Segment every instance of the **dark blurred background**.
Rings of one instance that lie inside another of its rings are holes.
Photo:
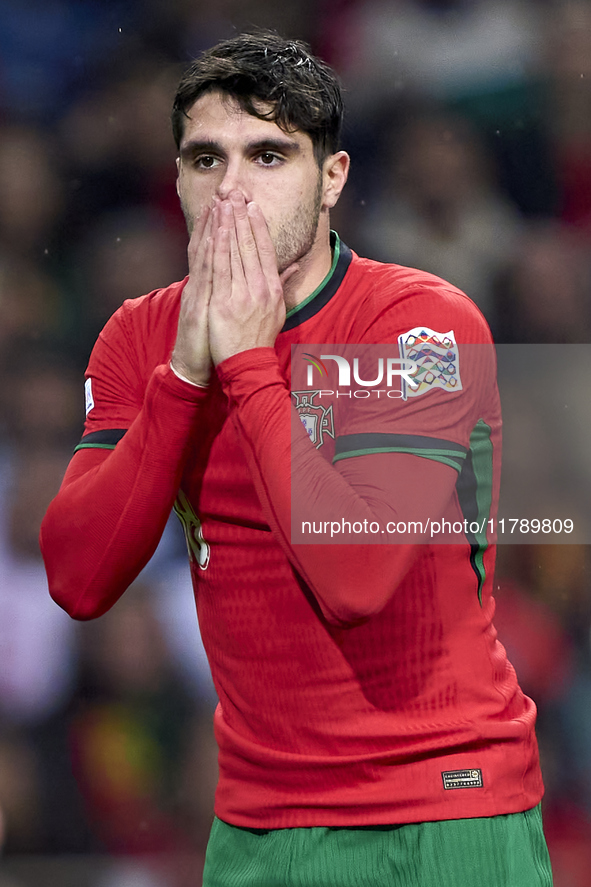
[[[110,614],[91,624],[72,623],[49,599],[37,542],[39,524],[82,430],[83,372],[94,340],[107,318],[122,303],[186,275],[186,235],[175,192],[175,151],[168,120],[171,101],[179,75],[199,51],[251,25],[275,28],[286,37],[303,38],[341,73],[349,107],[344,144],[353,158],[351,181],[334,215],[334,226],[353,249],[372,258],[414,265],[446,277],[477,301],[500,343],[589,344],[591,333],[591,3],[554,0],[258,0],[3,0],[0,4],[0,837],[0,887],[198,887],[212,810],[217,761],[210,723],[215,699],[199,639],[183,543],[171,524],[152,563]],[[497,583],[497,627],[524,688],[539,706],[539,736],[547,790],[543,809],[557,887],[591,887],[591,565],[587,545],[513,545],[501,547]],[[535,451],[523,445],[524,466],[535,459],[544,472],[568,458],[572,475],[591,485],[588,439],[576,422],[549,429],[535,426],[524,391],[506,403],[512,423],[534,423]],[[555,485],[557,516],[569,514],[569,493]],[[576,378],[576,392],[584,402],[588,378]]]

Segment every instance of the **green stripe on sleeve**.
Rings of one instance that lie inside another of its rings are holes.
[[[113,444],[87,443],[79,443],[74,449],[74,453],[80,450],[87,449],[99,449],[114,450],[117,446]]]
[[[86,449],[95,448],[113,450],[126,433],[127,429],[107,429],[89,433],[83,436],[81,440],[75,448],[74,453],[82,449]]]
[[[362,433],[360,434],[342,435],[337,438],[333,463],[345,458],[378,453],[403,453],[415,455],[445,464],[460,472],[468,450],[459,444],[441,439],[418,435],[379,433]]]
[[[410,454],[440,462],[449,466],[460,472],[462,468],[463,459],[455,453],[441,450],[415,449],[407,447],[382,447],[380,448],[371,448],[355,450],[337,455],[333,458],[333,463],[347,458],[378,453],[399,453]]]

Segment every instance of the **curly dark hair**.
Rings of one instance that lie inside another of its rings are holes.
[[[188,111],[199,97],[208,92],[218,90],[234,99],[244,111],[260,119],[272,121],[286,132],[298,130],[308,134],[312,141],[317,162],[321,165],[326,156],[338,151],[343,115],[343,104],[340,84],[334,71],[325,63],[312,55],[308,45],[300,41],[286,40],[273,32],[263,31],[252,34],[243,34],[220,43],[203,53],[186,72],[179,83],[172,110],[172,127],[176,145],[180,146]]]

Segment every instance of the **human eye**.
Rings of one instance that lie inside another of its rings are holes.
[[[194,164],[196,168],[204,170],[208,170],[216,168],[220,162],[219,158],[209,154],[202,154],[195,158]]]
[[[274,152],[264,151],[257,155],[256,160],[260,165],[270,167],[280,165],[283,159],[280,155]]]

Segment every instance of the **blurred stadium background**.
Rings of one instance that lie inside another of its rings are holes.
[[[168,117],[177,77],[199,51],[245,27],[264,26],[307,41],[339,71],[347,90],[348,114],[344,145],[354,158],[350,183],[333,222],[349,246],[370,257],[419,266],[452,280],[479,304],[500,343],[586,344],[591,338],[591,3],[552,0],[251,0],[4,0],[0,4],[0,837],[0,887],[199,887],[217,769],[210,722],[215,698],[199,641],[182,540],[172,524],[153,562],[112,612],[94,624],[74,624],[49,600],[37,543],[38,525],[80,434],[83,418],[83,372],[92,343],[109,315],[123,302],[185,276],[186,235],[175,192],[175,155]],[[504,546],[499,555],[497,627],[525,689],[539,706],[539,734],[547,791],[543,809],[557,887],[591,887],[591,568],[589,547],[581,545]],[[524,466],[534,457],[547,473],[566,460],[582,488],[591,484],[588,438],[574,428],[540,429],[535,452],[523,451]],[[569,513],[569,493],[555,485],[557,514]],[[516,421],[528,403],[513,403]],[[577,379],[581,399],[589,381]]]

